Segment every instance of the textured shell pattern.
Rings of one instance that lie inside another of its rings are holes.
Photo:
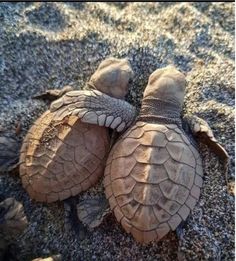
[[[34,124],[30,129],[25,138],[21,149],[20,164],[20,174],[23,186],[27,191],[32,199],[43,202],[53,202],[58,200],[62,200],[86,190],[95,184],[103,173],[105,166],[105,162],[109,148],[109,144],[110,140],[108,132],[106,128],[81,122],[76,116],[70,116],[63,120],[58,122],[53,120],[53,113],[46,111]]]
[[[159,240],[171,230],[175,230],[180,223],[186,219],[190,212],[194,207],[199,198],[203,172],[201,159],[197,150],[190,142],[188,138],[177,125],[173,124],[166,125],[138,122],[123,134],[111,151],[108,158],[105,173],[104,183],[106,196],[109,200],[110,207],[114,212],[116,218],[127,232],[132,234],[136,240],[143,243],[147,243],[153,240]]]

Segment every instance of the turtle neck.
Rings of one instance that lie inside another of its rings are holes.
[[[148,122],[169,124],[173,124],[182,125],[180,117],[182,108],[180,103],[170,99],[171,100],[164,100],[157,98],[155,98],[150,96],[143,99],[141,108],[138,120]]]

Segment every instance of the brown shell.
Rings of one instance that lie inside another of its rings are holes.
[[[106,196],[109,200],[110,206],[118,220],[126,231],[132,234],[136,240],[143,243],[147,243],[153,240],[159,240],[171,230],[175,230],[180,223],[187,218],[190,212],[194,207],[199,197],[203,174],[201,158],[197,150],[190,144],[189,140],[176,125],[168,125],[152,124],[141,122],[137,122],[134,126],[125,133],[116,144],[111,151],[108,158],[105,173],[104,183]]]
[[[110,140],[107,128],[81,122],[77,117],[73,116],[68,117],[61,121],[53,121],[53,113],[46,111],[33,125],[25,138],[21,149],[20,164],[20,174],[23,186],[27,191],[32,199],[43,202],[53,202],[58,200],[62,200],[86,190],[95,184],[104,171],[105,165],[105,161],[109,147]]]

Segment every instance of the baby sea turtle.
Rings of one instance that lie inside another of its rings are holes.
[[[8,246],[13,243],[17,236],[19,236],[24,230],[27,227],[28,223],[26,215],[25,216],[23,205],[19,202],[17,201],[13,198],[7,198],[5,199],[1,198],[0,205],[0,260],[6,260],[5,257],[10,253],[6,252],[8,251]]]
[[[203,173],[202,162],[196,141],[200,141],[208,145],[227,165],[228,159],[228,154],[216,140],[208,124],[203,120],[195,116],[187,115],[182,118],[181,113],[185,92],[185,76],[172,66],[156,70],[150,75],[148,84],[145,90],[140,113],[133,125],[122,135],[110,151],[106,165],[104,183],[106,197],[109,201],[110,207],[118,221],[127,233],[131,233],[136,240],[142,243],[147,243],[154,240],[158,241],[166,235],[169,231],[174,230],[187,218],[199,199]],[[116,99],[103,96],[103,108],[99,107],[100,97],[96,100],[91,98],[85,103],[92,119],[87,118],[86,122],[95,123],[102,112],[107,117],[115,117],[119,114],[120,108]],[[79,205],[80,218],[84,223],[89,225],[95,223],[91,220],[93,209],[90,205],[89,199]],[[91,205],[95,205],[93,198]],[[60,109],[56,112],[60,115]]]
[[[102,126],[94,125],[82,122],[80,118],[68,114],[65,118],[64,106],[70,112],[76,112],[76,108],[83,104],[83,97],[87,97],[91,92],[85,90],[83,91],[70,91],[52,104],[51,109],[61,108],[61,113],[59,118],[54,118],[54,113],[48,110],[35,122],[28,132],[23,142],[20,159],[20,176],[24,187],[32,199],[42,202],[53,202],[59,200],[63,200],[76,195],[94,185],[104,172],[106,158],[110,147],[110,139],[108,129]],[[133,74],[129,62],[125,59],[108,58],[101,63],[96,71],[88,82],[88,86],[93,89],[100,90],[103,95],[107,94],[122,100],[127,93],[128,89],[128,84]],[[101,121],[106,121],[105,126],[115,126],[111,119],[101,115]],[[121,125],[123,129],[125,126],[121,117],[116,123]],[[71,106],[69,101],[76,100],[79,96],[81,99]],[[123,99],[121,102],[125,109],[126,103]],[[90,115],[86,113],[83,116],[84,119]]]

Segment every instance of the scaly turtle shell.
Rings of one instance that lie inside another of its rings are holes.
[[[61,121],[53,121],[53,113],[46,111],[34,124],[29,131],[25,138],[21,149],[20,164],[20,176],[24,187],[27,191],[32,199],[43,202],[53,202],[59,200],[63,200],[86,190],[97,182],[100,177],[103,173],[105,165],[105,161],[109,147],[110,140],[107,128],[81,122],[78,117],[70,116]]]
[[[134,126],[127,131],[119,140],[110,152],[106,165],[104,183],[106,196],[109,200],[110,206],[114,213],[116,218],[127,232],[132,234],[136,240],[143,243],[147,243],[153,240],[159,240],[171,230],[175,230],[180,223],[187,218],[199,198],[203,172],[201,159],[199,153],[186,136],[175,124],[166,125],[137,122]]]

